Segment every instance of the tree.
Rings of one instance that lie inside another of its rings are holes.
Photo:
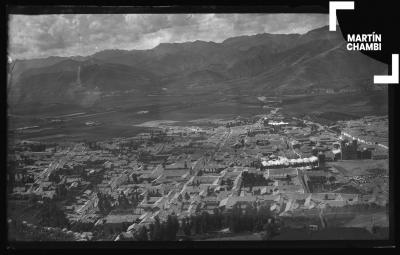
[[[265,234],[264,239],[268,240],[272,238],[278,234],[278,230],[277,225],[271,217],[265,225],[264,224],[264,228]]]
[[[195,220],[195,232],[196,234],[200,234],[202,233],[201,224],[201,219],[200,215],[196,215]]]
[[[330,176],[328,179],[329,182],[332,183],[336,181],[336,178],[334,176]]]
[[[189,194],[186,192],[184,196],[185,200],[189,200],[190,198]]]
[[[149,226],[149,231],[148,229],[149,235],[149,239],[150,241],[154,241],[155,239],[155,224],[153,223],[152,222]]]
[[[39,213],[39,219],[40,225],[44,226],[55,227],[65,227],[69,225],[69,222],[64,211],[59,208],[55,202],[50,200],[51,199],[45,199],[42,207]]]
[[[155,219],[154,226],[154,230],[153,237],[154,235],[154,240],[159,241],[161,241],[163,236],[162,237],[162,232],[160,220],[158,216],[157,216],[153,219]]]
[[[178,233],[179,227],[179,223],[178,218],[174,215],[168,215],[167,220],[167,222],[163,223],[162,226],[164,226],[163,236],[164,236],[163,240],[165,240],[174,241],[176,238],[176,233]]]
[[[222,227],[222,221],[223,217],[222,216],[219,208],[217,207],[213,209],[214,216],[215,220],[215,226],[218,230],[219,229]]]
[[[173,234],[174,230],[172,216],[170,215],[168,215],[166,225],[165,231],[164,236],[165,234],[165,240],[174,240],[173,238]]]
[[[59,200],[60,199],[64,198],[67,194],[67,192],[68,192],[65,184],[63,183],[59,183],[56,187],[56,196]]]
[[[127,198],[123,192],[121,191],[119,196],[118,198],[118,202],[119,206],[124,207],[122,208],[127,208],[125,207],[129,206],[129,202]]]
[[[111,211],[112,207],[112,198],[110,195],[99,193],[97,193],[98,201],[98,206],[100,213],[102,213],[104,215],[108,214]]]
[[[183,231],[186,236],[190,236],[191,234],[191,226],[189,218],[185,218],[182,222],[182,227]]]
[[[179,221],[176,215],[173,215],[171,221],[172,219],[172,232],[173,240],[175,240],[180,227],[179,225]]]
[[[182,195],[180,193],[177,198],[179,202],[180,201],[181,203],[182,199]]]
[[[135,236],[135,239],[138,241],[148,241],[148,239],[147,230],[145,226],[144,226],[140,227],[140,228]]]
[[[228,190],[231,190],[233,186],[233,181],[231,179],[227,179],[226,184],[228,186]]]
[[[291,177],[288,173],[286,176],[287,185],[288,183],[288,186],[291,181]]]

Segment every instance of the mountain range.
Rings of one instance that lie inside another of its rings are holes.
[[[245,94],[260,96],[306,93],[318,89],[365,89],[371,87],[373,74],[387,74],[387,66],[358,52],[347,50],[345,41],[339,29],[332,33],[327,27],[322,27],[303,34],[261,34],[229,38],[220,43],[200,41],[177,43],[162,43],[150,50],[104,50],[89,56],[53,57],[15,61],[8,93],[8,102],[11,109],[40,104],[44,108],[60,103],[85,107],[91,107],[101,104],[104,98],[123,93],[129,94],[132,100],[149,94],[166,95],[198,95],[204,97],[218,93],[222,95],[231,94],[239,96]]]

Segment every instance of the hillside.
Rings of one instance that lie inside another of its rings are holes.
[[[86,107],[100,104],[104,98],[123,93],[130,93],[132,100],[152,93],[174,95],[187,95],[204,97],[215,93],[243,95],[269,95],[302,94],[321,89],[348,89],[365,90],[373,87],[372,80],[373,74],[387,74],[387,66],[358,52],[350,52],[345,49],[345,42],[340,32],[329,32],[327,26],[302,34],[260,34],[230,38],[220,43],[199,41],[180,43],[163,43],[152,49],[146,50],[107,50],[85,57],[52,57],[44,59],[16,60],[9,98],[10,109],[26,107],[31,104],[39,104],[43,107],[59,102]]]

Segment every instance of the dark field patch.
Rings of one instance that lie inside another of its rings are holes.
[[[329,117],[357,116],[362,117],[368,115],[384,115],[388,114],[388,100],[386,91],[373,91],[367,92],[347,94],[319,95],[305,96],[289,97],[283,98],[282,105],[282,111],[289,113],[306,114],[321,114],[328,113],[322,116]],[[335,113],[335,116],[329,113]]]
[[[144,96],[140,98],[125,96],[107,99],[104,104],[90,109],[72,109],[68,111],[55,112],[49,111],[38,114],[16,115],[9,118],[9,128],[12,130],[16,128],[35,125],[39,126],[38,130],[32,130],[23,134],[17,134],[8,138],[38,139],[42,137],[57,141],[57,139],[66,140],[70,139],[74,141],[84,139],[94,140],[115,137],[125,137],[134,136],[139,132],[143,132],[143,128],[133,127],[146,121],[159,120],[174,120],[182,123],[192,120],[204,118],[224,119],[228,120],[238,116],[249,117],[256,115],[269,113],[269,109],[264,108],[257,100],[255,96],[244,95],[240,97],[221,98],[215,95],[197,97],[193,95],[178,96]],[[293,115],[314,113],[328,119],[338,119],[377,114],[387,113],[387,101],[384,92],[372,92],[368,93],[313,96],[292,96],[282,97],[282,111],[287,114]],[[62,118],[65,122],[57,126],[48,122],[52,119]],[[89,127],[84,124],[88,121],[100,122],[100,126]],[[85,115],[61,117],[66,114],[72,114],[85,111]],[[141,110],[146,113],[140,114]]]

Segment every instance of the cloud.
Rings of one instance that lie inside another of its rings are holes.
[[[147,49],[155,47],[160,43],[193,41],[199,40],[220,42],[230,37],[263,33],[304,33],[312,29],[329,24],[327,14],[124,14],[86,14],[68,15],[11,15],[9,21],[9,53],[12,58],[32,58],[52,56],[88,55],[104,49]]]

